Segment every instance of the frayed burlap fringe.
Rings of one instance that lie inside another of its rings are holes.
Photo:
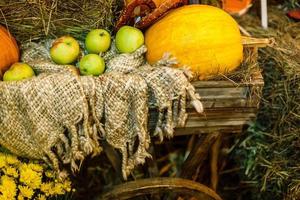
[[[58,171],[61,167],[60,161],[71,164],[71,169],[77,172],[84,157],[91,154],[96,155],[101,152],[100,139],[105,139],[108,143],[121,152],[122,156],[122,171],[125,180],[135,166],[144,162],[146,157],[152,157],[147,151],[150,143],[149,124],[148,114],[150,109],[157,110],[157,122],[153,134],[159,136],[161,140],[165,137],[172,137],[176,126],[184,126],[187,117],[186,108],[186,101],[188,96],[199,113],[203,109],[199,99],[190,83],[186,72],[178,69],[169,68],[177,61],[167,56],[153,67],[145,62],[144,55],[146,47],[142,47],[132,54],[118,54],[114,46],[104,55],[107,65],[106,73],[98,77],[84,76],[78,76],[73,66],[61,66],[51,63],[48,52],[49,41],[42,44],[29,44],[25,50],[22,57],[23,61],[29,63],[39,75],[33,78],[24,81],[0,83],[0,111],[0,144],[18,155],[36,159],[44,159]]]
[[[97,141],[91,142],[89,125],[89,117],[87,100],[84,94],[82,85],[79,78],[71,74],[66,73],[62,74],[53,74],[41,75],[37,77],[23,81],[4,83],[0,84],[1,91],[0,96],[1,101],[0,106],[0,122],[1,144],[17,155],[38,159],[43,159],[47,162],[52,164],[55,169],[59,170],[59,162],[58,157],[66,163],[71,163],[72,169],[74,171],[78,170],[77,160],[82,161],[85,156],[93,151],[93,146]],[[85,143],[79,143],[79,137],[84,139]],[[81,128],[83,134],[79,133]]]

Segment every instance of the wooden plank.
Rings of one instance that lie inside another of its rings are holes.
[[[256,113],[258,109],[259,108],[253,107],[228,107],[218,108],[215,107],[211,108],[206,108],[203,113],[197,114],[200,115],[206,115],[210,113],[242,113]],[[195,111],[196,110],[192,108],[188,108],[187,111],[189,113],[194,113]]]
[[[221,99],[240,98],[248,98],[250,93],[250,89],[246,87],[236,87],[234,88],[202,88],[200,89],[196,88],[196,92],[200,95],[202,99]]]
[[[258,79],[251,82],[241,83],[237,83],[229,81],[196,81],[192,83],[196,88],[220,88],[233,87],[231,88],[238,87],[243,87],[254,86],[258,86],[262,87],[264,84],[263,79],[261,78]]]
[[[211,149],[210,150],[210,160],[211,178],[210,182],[211,184],[211,188],[215,191],[217,191],[217,187],[219,179],[219,173],[218,164],[220,148],[222,140],[222,136],[223,135],[219,134],[217,139],[216,140],[212,145]]]
[[[221,119],[219,120],[226,119],[233,119],[231,120],[238,119],[254,119],[256,116],[256,114],[251,112],[247,113],[243,112],[209,112],[204,115],[193,112],[194,113],[189,113],[188,117],[188,121],[199,121],[216,120]]]
[[[237,126],[222,126],[204,127],[198,127],[180,128],[176,128],[175,131],[174,136],[192,135],[197,134],[208,134],[212,132],[220,132],[228,134],[238,133],[241,132],[241,131],[245,125],[244,123],[243,125]]]
[[[208,99],[202,98],[201,101],[204,107],[204,109],[213,108],[249,108],[257,108],[259,104],[259,103],[260,102],[255,99],[234,98],[230,99]],[[187,108],[192,108],[192,106],[189,102],[187,105]]]
[[[249,115],[254,114],[256,113],[258,109],[256,108],[251,107],[247,108],[243,107],[233,107],[229,108],[209,108],[205,109],[203,113],[196,113],[196,111],[192,108],[187,109],[187,111],[188,115],[193,116],[202,117],[209,116],[224,115],[228,115],[228,114],[232,116],[237,115],[237,116],[251,114]],[[158,114],[153,110],[150,111],[151,118],[148,120],[150,120],[150,124],[155,122],[156,121],[155,116]]]
[[[105,141],[104,141],[100,144],[102,144],[104,151],[107,157],[112,165],[114,169],[117,174],[117,177],[122,177],[121,166],[121,160],[122,160],[119,154],[116,149],[115,149],[109,144]],[[123,180],[119,179],[121,180],[117,180],[117,182],[121,182]]]
[[[190,179],[196,180],[197,178],[198,177],[194,177],[199,167],[200,169],[204,161],[208,155],[209,150],[211,146],[216,140],[218,137],[219,133],[211,133],[213,134],[208,134],[203,141],[199,140],[192,150],[182,167],[180,177]]]
[[[254,108],[257,110],[258,107],[260,102],[258,100],[240,99],[228,99],[220,101],[219,101],[215,99],[210,99],[212,100],[201,100],[202,103],[204,107],[204,109],[219,108]],[[189,105],[188,109],[190,107]]]
[[[227,126],[225,127],[232,126],[239,126],[252,121],[256,118],[256,114],[252,112],[241,112],[237,111],[236,113],[231,111],[232,112],[208,112],[203,115],[196,113],[190,113],[186,122],[185,128],[202,127],[212,127]],[[154,126],[155,127],[156,122],[154,118],[155,117],[151,118],[150,119],[150,126],[152,130]]]
[[[188,128],[192,128],[199,127],[197,128],[204,127],[215,127],[222,126],[226,127],[231,126],[240,126],[245,124],[253,120],[250,119],[252,118],[246,118],[242,119],[215,119],[202,121],[196,120],[188,120],[185,127]]]

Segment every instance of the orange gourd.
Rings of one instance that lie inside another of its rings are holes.
[[[4,74],[5,71],[14,63],[19,61],[19,49],[15,39],[13,37],[3,26],[0,26],[0,72],[1,70],[0,74]]]
[[[222,8],[226,11],[231,14],[241,14],[245,13],[247,9],[251,6],[252,0],[222,0]]]
[[[171,53],[171,55],[176,57],[179,62],[178,66],[188,66],[191,70],[197,74],[200,79],[205,79],[209,76],[218,73],[226,74],[225,73],[233,70],[239,66],[243,58],[243,51],[242,40],[238,25],[234,19],[227,13],[221,9],[215,7],[204,5],[188,5],[174,10],[157,22],[146,31],[145,38],[145,43],[148,49],[146,56],[148,62],[152,64],[161,59],[166,52]]]

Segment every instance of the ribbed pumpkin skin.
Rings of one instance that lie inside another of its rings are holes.
[[[148,49],[147,55],[146,55],[148,62],[152,64],[161,59],[164,53],[168,52],[175,56],[179,62],[179,66],[185,65],[198,75],[200,79],[204,79],[211,75],[218,73],[225,73],[234,69],[239,66],[243,58],[243,48],[241,40],[241,37],[238,25],[232,17],[224,11],[215,7],[204,5],[189,5],[173,10],[147,30],[145,36],[145,43]]]
[[[3,75],[5,71],[14,63],[19,61],[19,51],[18,46],[15,40],[8,32],[4,27],[0,26],[0,71],[1,71]]]

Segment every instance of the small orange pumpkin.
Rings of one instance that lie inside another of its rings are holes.
[[[19,49],[15,39],[13,37],[7,29],[0,25],[0,72],[1,70],[0,74],[4,74],[5,71],[14,63],[19,61]]]

